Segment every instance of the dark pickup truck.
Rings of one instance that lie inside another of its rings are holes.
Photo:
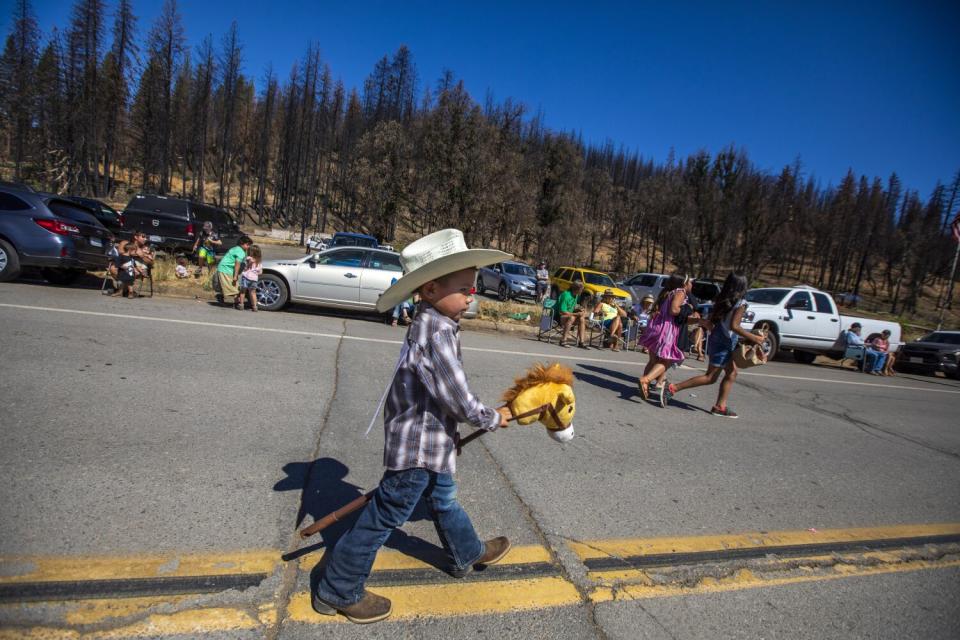
[[[134,232],[141,231],[147,235],[149,243],[171,252],[190,252],[206,221],[211,222],[223,243],[218,252],[233,248],[242,234],[238,224],[227,212],[212,206],[183,199],[153,195],[135,195],[123,211],[124,231],[120,234],[129,238]]]

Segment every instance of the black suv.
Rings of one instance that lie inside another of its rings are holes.
[[[212,206],[187,200],[170,197],[153,195],[136,195],[130,201],[122,213],[124,230],[121,235],[128,237],[139,230],[146,234],[150,243],[166,250],[177,252],[190,252],[205,222],[211,222],[223,243],[219,250],[224,251],[236,245],[237,241],[242,234],[238,224],[227,212]]]
[[[960,369],[957,364],[960,359],[960,331],[935,331],[914,342],[904,343],[896,357],[895,368],[899,371],[907,372],[916,371],[927,374],[934,374],[939,371],[960,380]]]
[[[123,231],[123,220],[121,215],[114,209],[110,206],[98,200],[91,198],[75,196],[67,196],[68,199],[90,209],[93,215],[109,230],[116,235],[121,235]]]

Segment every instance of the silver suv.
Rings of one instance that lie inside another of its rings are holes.
[[[477,293],[481,294],[488,290],[493,290],[497,292],[498,298],[502,301],[513,298],[536,298],[536,273],[533,267],[522,262],[506,261],[479,269],[477,281]]]

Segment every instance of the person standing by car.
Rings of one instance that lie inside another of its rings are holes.
[[[201,233],[197,238],[193,247],[193,252],[196,256],[197,260],[197,268],[196,275],[201,276],[203,267],[205,264],[210,272],[216,262],[216,249],[223,244],[211,221],[206,221],[203,225]]]
[[[218,280],[221,290],[220,299],[222,303],[228,295],[234,298],[233,305],[235,309],[242,310],[242,306],[238,284],[238,279],[245,262],[247,251],[252,244],[252,240],[245,235],[240,237],[238,245],[230,249],[219,262],[215,276]]]
[[[241,301],[245,293],[249,298],[250,307],[253,312],[257,312],[257,288],[260,274],[262,273],[262,255],[260,247],[255,244],[249,247],[248,254],[244,260],[244,268],[241,274],[240,282],[241,296]]]
[[[549,291],[550,277],[546,262],[541,261],[538,266],[536,273],[536,294],[538,303],[541,303]]]

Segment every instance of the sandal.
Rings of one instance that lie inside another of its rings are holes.
[[[645,382],[642,377],[637,380],[637,385],[642,397],[645,401],[649,401],[650,396],[650,392],[648,382]]]

